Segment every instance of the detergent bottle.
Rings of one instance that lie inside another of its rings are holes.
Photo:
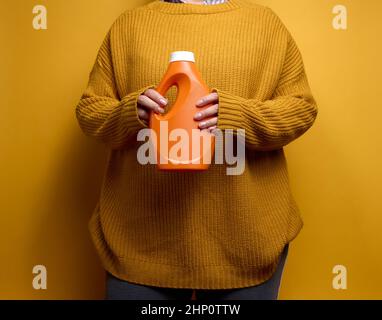
[[[214,152],[215,142],[215,136],[206,130],[200,130],[198,127],[199,122],[194,119],[194,115],[199,112],[210,106],[208,105],[202,108],[196,106],[197,101],[211,92],[203,80],[195,64],[194,52],[184,51],[178,51],[171,53],[169,66],[163,78],[156,89],[163,97],[173,85],[177,87],[177,95],[172,107],[163,114],[158,114],[151,112],[150,117],[149,126],[154,134],[151,140],[155,151],[158,170],[198,171],[207,170],[211,163]]]

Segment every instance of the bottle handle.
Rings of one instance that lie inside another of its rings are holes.
[[[166,78],[157,86],[156,91],[163,96],[167,93],[172,86],[176,86],[177,90],[177,94],[175,100],[173,104],[174,107],[166,114],[162,115],[155,114],[156,118],[163,120],[167,118],[170,118],[173,112],[176,112],[177,101],[183,98],[186,99],[187,92],[189,91],[190,85],[190,81],[186,74],[178,73]]]

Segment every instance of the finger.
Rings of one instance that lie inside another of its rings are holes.
[[[216,127],[209,132],[215,136],[218,136],[218,130],[220,130]]]
[[[219,104],[216,104],[212,106],[207,108],[206,109],[195,114],[194,119],[197,120],[202,120],[202,119],[216,115],[217,115],[219,106],[217,105]]]
[[[138,115],[140,119],[147,120],[149,119],[149,113],[145,110],[142,108],[138,108]]]
[[[205,129],[210,127],[213,126],[217,125],[217,122],[218,118],[216,117],[213,118],[199,123],[199,128],[201,129]]]
[[[206,134],[210,134],[209,130],[207,129],[201,129],[201,133]]]
[[[138,98],[138,104],[146,109],[153,111],[157,113],[162,113],[162,114],[166,111],[161,107],[154,101],[150,98],[145,95],[140,95]]]
[[[212,132],[217,129],[217,128],[216,124],[215,126],[209,127],[208,129],[210,133],[214,133]]]
[[[196,106],[201,107],[205,106],[211,103],[216,103],[218,100],[218,94],[215,92],[212,93],[200,99],[196,104]]]
[[[168,102],[168,100],[164,97],[157,91],[154,89],[150,88],[145,91],[144,95],[148,97],[154,101],[159,105],[164,106],[166,106]]]

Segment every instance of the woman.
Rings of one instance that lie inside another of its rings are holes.
[[[297,235],[303,225],[298,208],[291,193],[283,147],[299,137],[311,127],[317,115],[317,107],[310,90],[301,55],[290,33],[273,11],[248,0],[202,1],[167,1],[157,0],[135,9],[126,11],[114,23],[101,46],[86,89],[76,109],[77,118],[83,132],[108,145],[110,152],[100,198],[89,224],[91,235],[103,265],[108,272],[107,299],[189,299],[194,289],[197,299],[276,299],[289,244]],[[163,113],[168,101],[154,89],[167,69],[169,53],[181,50],[195,52],[198,68],[212,91],[197,106],[213,105],[194,117],[201,129],[215,130],[244,129],[246,150],[244,174],[236,176],[226,175],[225,165],[212,164],[207,172],[199,173],[158,171],[154,165],[140,165],[137,160],[137,132],[147,127],[150,112]]]

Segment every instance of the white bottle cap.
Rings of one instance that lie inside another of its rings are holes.
[[[196,63],[195,62],[195,57],[193,52],[185,51],[174,51],[176,52],[172,52],[170,56],[170,64],[171,62],[180,61],[188,61]]]

